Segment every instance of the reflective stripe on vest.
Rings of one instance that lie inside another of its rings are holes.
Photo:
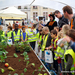
[[[67,54],[71,55],[73,59],[73,65],[72,65],[70,70],[73,71],[74,71],[75,67],[74,66],[75,60],[74,56],[75,58],[75,54],[73,50],[72,49],[68,49],[68,51],[67,49],[64,55],[64,57],[65,67],[66,69],[66,66],[67,62],[65,58]],[[72,74],[74,74],[73,72]]]
[[[14,41],[19,41],[20,40],[20,36],[21,32],[20,34],[21,30],[19,28],[16,35],[14,30],[13,33]]]
[[[43,39],[43,43],[41,49],[43,52],[46,46],[46,44],[48,37],[49,34],[45,35],[47,36],[44,35]]]
[[[27,33],[26,31],[26,36],[24,40],[28,39],[27,38]],[[21,34],[23,40],[23,31]]]
[[[37,35],[38,33],[34,35],[33,32],[32,33],[29,29],[28,32],[29,34],[33,34],[33,35],[28,37],[28,41],[26,42],[32,42],[37,41]],[[36,31],[36,29],[33,30]]]

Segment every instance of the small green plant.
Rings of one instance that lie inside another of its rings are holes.
[[[28,71],[26,70],[28,69],[24,68],[24,72]]]
[[[47,73],[44,73],[44,75],[47,75]]]
[[[4,69],[0,68],[2,73],[6,72],[5,71]]]
[[[18,75],[16,72],[14,75]]]
[[[14,52],[14,57],[18,58],[17,57],[19,56],[15,53]]]
[[[29,61],[27,61],[26,66],[27,67],[28,67]]]
[[[35,75],[33,74],[37,71],[41,72],[39,71],[47,72],[44,70],[42,70],[43,66],[42,65],[39,67],[37,68],[39,69],[35,69],[32,74],[33,75]],[[39,73],[39,75],[40,75],[40,74]]]
[[[20,54],[24,56],[24,62],[28,60],[29,60],[29,58],[27,54],[27,52],[22,53],[24,54]]]
[[[22,59],[19,59],[19,63],[21,60]]]
[[[24,75],[24,73],[21,73],[21,75]]]

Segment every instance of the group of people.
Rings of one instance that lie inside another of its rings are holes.
[[[46,25],[42,25],[40,22],[36,24],[33,24],[31,28],[29,29],[24,28],[26,27],[22,27],[22,29],[20,29],[18,28],[18,24],[16,24],[14,25],[14,29],[13,31],[11,26],[8,26],[8,31],[4,32],[4,30],[2,35],[7,38],[9,39],[13,39],[12,40],[13,43],[18,42],[16,43],[21,42],[28,42],[33,49],[34,50],[36,49],[36,45],[38,45],[38,50],[37,48],[38,52],[37,55],[40,57],[41,61],[45,64],[46,68],[50,71],[50,70],[54,70],[57,74],[58,75],[59,75],[58,67],[58,63],[60,66],[61,74],[64,75],[73,75],[75,73],[74,69],[75,71],[75,56],[74,58],[75,54],[75,17],[73,13],[72,9],[70,6],[67,6],[63,7],[63,14],[64,12],[63,16],[60,12],[61,11],[56,10],[54,13],[50,14],[49,15],[50,20]],[[53,62],[54,63],[49,63],[45,62],[45,51],[48,50],[52,52]],[[55,20],[55,15],[59,20],[58,24]],[[2,31],[2,27],[0,25],[0,31]],[[41,57],[39,54],[41,51]],[[70,25],[69,23],[70,20]],[[38,33],[37,30],[37,29],[38,29]],[[37,27],[39,28],[35,28]]]

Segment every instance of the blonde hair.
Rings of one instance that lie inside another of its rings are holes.
[[[43,30],[48,31],[49,33],[49,29],[46,25],[44,28],[43,26]]]
[[[63,32],[61,31],[57,33],[59,34],[57,35],[59,39],[63,38],[64,36]]]
[[[65,26],[64,24],[62,28],[63,34],[67,35],[67,33],[70,29],[70,27],[67,23]]]

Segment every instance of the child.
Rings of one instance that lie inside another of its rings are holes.
[[[25,32],[25,27],[22,27],[22,29],[21,38],[22,42],[26,42],[27,40],[27,32]]]
[[[69,25],[64,25],[62,28],[62,30],[59,35],[59,36],[60,38],[57,43],[57,45],[58,45],[60,49],[59,48],[60,52],[59,50],[59,55],[58,60],[60,56],[61,59],[62,71],[65,71],[64,58],[64,54],[67,49],[68,49],[68,45],[66,41],[65,43],[63,40],[66,36],[68,31],[69,31],[70,27]],[[61,74],[64,75],[64,73]],[[62,37],[60,37],[61,36],[62,34]]]
[[[58,34],[59,30],[59,27],[57,26],[53,28],[55,29],[54,30],[58,31],[57,32]]]
[[[74,29],[71,29],[68,31],[68,36],[63,39],[63,41],[65,40],[66,41],[69,43],[70,46],[72,49],[69,49],[65,51],[64,58],[66,64],[65,71],[71,71],[71,73],[68,73],[64,75],[71,75],[74,74],[74,68],[75,68],[75,30]],[[71,73],[73,73],[71,74]]]
[[[49,50],[50,48],[53,52],[53,60],[55,56],[55,55],[57,52],[57,42],[58,40],[57,35],[57,31],[55,30],[51,30],[51,35],[52,39],[51,42],[51,46],[49,47],[47,47],[45,48]],[[58,64],[57,59],[56,61],[55,59],[53,64],[56,71],[58,72]]]
[[[8,31],[6,31],[6,37],[10,39],[12,38],[12,27],[10,26],[8,26]]]

